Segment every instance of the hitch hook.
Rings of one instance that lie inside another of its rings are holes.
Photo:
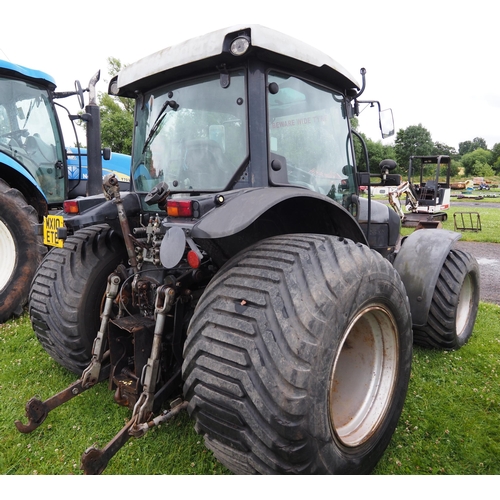
[[[106,299],[103,313],[101,319],[101,325],[93,344],[92,355],[91,362],[83,372],[81,378],[62,391],[56,394],[43,402],[37,398],[31,398],[27,403],[25,409],[28,420],[28,424],[24,424],[19,420],[15,420],[15,425],[18,430],[23,433],[27,433],[31,432],[40,426],[46,418],[49,412],[75,397],[109,376],[110,367],[106,366],[103,370],[102,365],[105,353],[104,348],[106,343],[105,338],[108,324],[111,313],[114,300],[118,293],[121,280],[119,276],[115,274],[111,274],[108,279],[108,283],[106,293]]]
[[[83,386],[81,380],[77,380],[77,381],[64,390],[43,402],[40,400],[34,397],[29,400],[26,405],[26,416],[29,420],[28,424],[24,424],[19,420],[15,421],[16,428],[22,433],[30,433],[42,424],[50,411],[54,409],[73,398],[77,395],[86,390]]]
[[[188,402],[178,399],[172,402],[170,410],[167,410],[157,417],[150,421],[138,424],[138,418],[136,414],[103,449],[99,449],[94,446],[87,449],[82,456],[80,469],[83,470],[85,475],[99,475],[105,470],[110,460],[126,443],[130,437],[142,437],[149,429],[169,420],[175,416],[188,406]]]

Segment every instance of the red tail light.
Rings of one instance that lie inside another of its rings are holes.
[[[198,269],[200,265],[201,262],[199,257],[197,253],[192,250],[190,250],[187,255],[187,260],[189,265],[194,269]]]
[[[70,214],[78,214],[79,212],[78,202],[75,200],[67,200],[63,202],[63,209],[65,213]]]
[[[193,213],[192,204],[192,200],[167,200],[167,215],[174,217],[192,217]]]

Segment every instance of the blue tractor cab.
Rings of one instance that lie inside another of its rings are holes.
[[[0,246],[2,257],[0,264],[0,324],[13,315],[19,315],[28,297],[30,283],[37,267],[47,249],[42,243],[49,244],[47,238],[38,238],[39,224],[51,217],[50,213],[62,209],[64,199],[99,193],[102,183],[101,175],[113,171],[127,188],[131,158],[126,155],[113,154],[110,160],[104,160],[106,167],[102,169],[102,153],[100,141],[100,127],[92,126],[99,123],[99,107],[90,101],[83,116],[91,115],[93,119],[86,124],[88,149],[66,148],[54,100],[75,95],[79,97],[80,107],[83,107],[83,92],[79,83],[75,81],[75,92],[56,92],[56,84],[53,78],[44,72],[0,60]],[[89,85],[90,94],[95,96],[96,75]]]

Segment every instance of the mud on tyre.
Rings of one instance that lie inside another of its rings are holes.
[[[402,410],[410,374],[412,339],[409,303],[399,276],[385,259],[367,247],[343,239],[322,235],[286,235],[262,241],[229,261],[209,285],[197,306],[188,331],[183,369],[184,391],[197,432],[204,434],[206,444],[223,464],[235,473],[367,473],[375,466],[390,440]]]
[[[65,241],[64,247],[51,250],[40,266],[35,276],[30,294],[29,312],[33,328],[42,346],[57,362],[71,371],[79,375],[90,361],[92,346],[100,325],[100,314],[102,298],[105,292],[108,276],[122,261],[126,262],[126,254],[122,240],[108,225],[102,224],[79,230]]]

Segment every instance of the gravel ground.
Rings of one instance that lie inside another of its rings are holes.
[[[473,207],[480,208],[500,208],[500,204],[496,202],[480,202],[482,203],[476,202],[457,202],[453,203],[453,208],[460,207],[475,208]]]
[[[493,303],[500,305],[500,244],[492,243],[468,242],[458,240],[456,244],[458,249],[468,252],[475,257],[479,264],[480,272],[481,285],[480,300]]]

